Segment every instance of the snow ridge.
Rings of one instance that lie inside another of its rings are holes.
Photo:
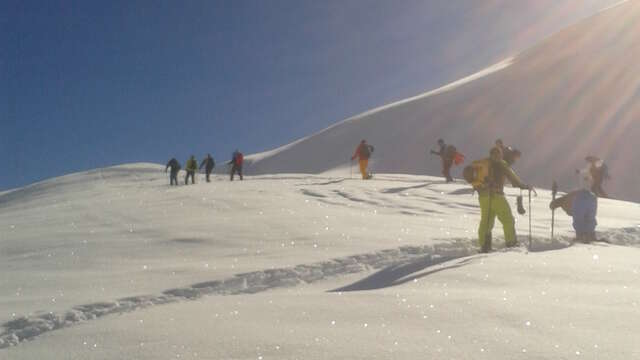
[[[306,265],[298,265],[294,267],[273,269],[237,274],[227,279],[198,283],[186,287],[167,290],[158,295],[147,295],[128,297],[112,301],[80,305],[61,313],[50,312],[21,317],[3,324],[4,331],[0,332],[0,349],[9,347],[34,338],[44,333],[78,324],[112,314],[118,314],[142,309],[155,305],[174,303],[179,301],[194,300],[206,295],[224,295],[251,294],[277,288],[292,287],[301,284],[309,284],[332,277],[382,268],[412,261],[419,258],[431,265],[436,265],[443,262],[471,255],[476,253],[468,239],[456,239],[445,244],[430,246],[408,246],[371,253],[357,255]]]
[[[407,246],[370,253],[356,255],[305,265],[298,265],[294,267],[270,269],[234,275],[228,279],[197,283],[186,287],[167,290],[158,295],[147,295],[127,297],[112,301],[80,305],[63,313],[50,312],[21,317],[3,324],[4,331],[0,334],[0,349],[17,345],[23,341],[30,340],[44,333],[78,324],[112,314],[126,313],[156,305],[174,303],[179,301],[194,300],[207,295],[226,295],[251,294],[274,289],[312,283],[333,277],[398,266],[410,266],[418,261],[423,269],[440,266],[453,261],[476,256],[476,250],[470,239],[448,239],[446,243],[426,246]],[[613,230],[599,234],[613,244],[625,246],[640,246],[640,226]],[[561,237],[553,241],[541,238],[534,238],[534,252],[564,249],[572,244],[569,238]],[[347,291],[355,289],[350,286],[335,291]]]

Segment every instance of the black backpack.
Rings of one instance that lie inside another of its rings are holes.
[[[371,154],[374,150],[374,147],[370,145],[365,145],[360,148],[359,154],[361,158],[369,158]]]

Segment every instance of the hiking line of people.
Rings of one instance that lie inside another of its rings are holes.
[[[515,228],[515,219],[505,195],[504,187],[506,180],[521,191],[517,199],[517,211],[523,216],[526,212],[523,205],[522,190],[529,191],[529,249],[531,245],[531,193],[536,194],[534,187],[522,181],[512,167],[523,155],[518,149],[505,145],[501,139],[497,139],[487,158],[474,161],[463,169],[463,177],[478,194],[478,201],[481,215],[478,227],[478,244],[482,253],[492,252],[492,232],[496,218],[502,223],[506,248],[519,245]],[[588,242],[596,240],[595,233],[598,197],[608,197],[602,186],[605,180],[610,178],[607,167],[602,160],[594,156],[586,156],[585,161],[590,165],[582,170],[575,170],[581,179],[579,188],[557,199],[555,198],[557,187],[554,181],[553,198],[549,206],[552,211],[552,238],[555,209],[561,207],[572,218],[577,241]],[[446,144],[443,139],[438,139],[438,150],[431,150],[430,154],[440,156],[442,165],[442,173],[447,183],[454,182],[451,172],[452,166],[463,164],[465,157],[452,144]],[[356,148],[351,158],[352,161],[358,159],[360,172],[363,180],[370,180],[373,176],[368,170],[369,161],[375,149],[363,139]],[[210,175],[215,167],[215,160],[208,154],[199,165],[193,154],[186,162],[185,185],[191,177],[191,183],[195,185],[195,172],[205,167],[206,181],[210,183]],[[244,155],[236,149],[227,163],[230,167],[230,182],[236,174],[243,180],[243,169]],[[177,176],[181,168],[180,163],[173,157],[166,165],[165,172],[170,168],[170,186],[178,185]]]
[[[189,182],[189,178],[191,178],[191,184],[195,184],[195,173],[204,168],[205,174],[205,178],[207,183],[211,181],[210,177],[216,165],[215,161],[211,154],[208,154],[202,161],[199,167],[197,161],[194,155],[191,155],[185,164],[185,177],[184,182],[187,186]],[[238,150],[236,149],[232,154],[231,160],[225,164],[230,165],[230,180],[233,181],[235,173],[239,174],[240,180],[243,180],[242,169],[244,158],[243,154]],[[165,172],[169,171],[170,177],[170,186],[178,186],[178,174],[181,169],[181,165],[176,158],[172,158],[166,163]]]
[[[522,190],[529,191],[529,248],[531,248],[531,193],[537,194],[533,186],[522,181],[512,168],[522,155],[521,151],[511,146],[505,146],[502,139],[497,139],[489,152],[489,157],[474,161],[463,169],[463,177],[478,194],[478,200],[481,212],[480,222],[478,226],[478,244],[482,253],[492,252],[492,232],[496,218],[502,223],[506,248],[519,245],[515,228],[515,219],[504,193],[505,182],[509,181],[513,186],[520,189],[520,194],[516,199],[518,213],[524,215],[528,211],[524,208]],[[554,199],[558,187],[554,181],[553,199],[549,207],[554,211],[556,207],[562,207],[572,219],[577,241],[588,242],[596,240],[595,232],[598,197],[608,197],[602,187],[603,181],[609,178],[608,170],[603,161],[593,155],[585,158],[590,167],[577,172],[581,177],[581,187],[558,199]],[[455,165],[461,165],[465,158],[453,145],[445,143],[444,139],[438,139],[438,150],[431,150],[430,154],[440,156],[442,165],[442,173],[447,183],[454,182],[450,169]],[[368,170],[368,162],[375,148],[362,139],[351,158],[353,162],[357,157],[363,181],[371,179],[372,175]],[[554,224],[552,222],[552,237]]]

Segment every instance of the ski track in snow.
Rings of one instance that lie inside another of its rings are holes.
[[[209,295],[227,295],[252,294],[278,288],[292,287],[303,284],[309,284],[334,277],[374,270],[383,270],[355,283],[333,291],[357,291],[399,285],[415,278],[418,271],[429,270],[423,276],[436,272],[462,266],[477,257],[486,255],[478,255],[474,246],[469,239],[448,239],[446,243],[424,246],[407,246],[370,253],[350,256],[311,264],[237,274],[227,279],[202,282],[181,288],[169,289],[158,295],[146,295],[127,297],[116,300],[79,305],[62,313],[46,312],[17,318],[2,324],[3,330],[0,334],[0,349],[9,347],[34,338],[44,333],[100,318],[107,315],[131,312],[153,306],[197,299]],[[599,234],[599,238],[606,238],[612,245],[627,246],[640,246],[640,228],[633,227],[613,230]],[[553,240],[534,237],[532,252],[559,250],[571,246],[570,240],[564,236]],[[388,274],[393,274],[393,280],[390,280]],[[493,255],[501,253],[497,251]]]

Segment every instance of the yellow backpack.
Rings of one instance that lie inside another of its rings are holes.
[[[474,161],[463,169],[463,176],[466,181],[472,185],[474,189],[480,189],[486,187],[486,183],[489,177],[490,163],[490,158],[479,160]]]

